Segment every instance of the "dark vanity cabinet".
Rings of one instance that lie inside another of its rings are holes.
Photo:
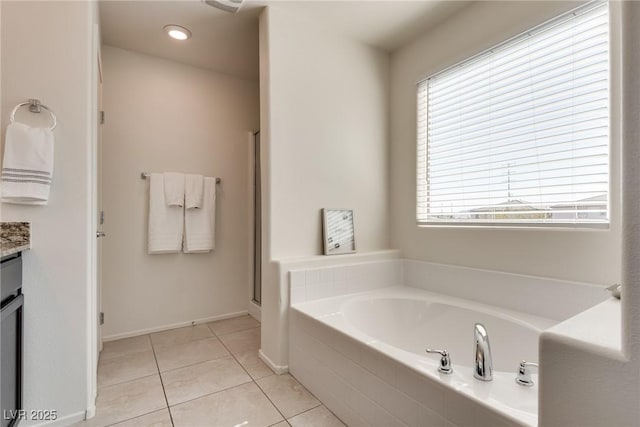
[[[1,317],[0,324],[0,364],[1,368],[0,391],[1,410],[0,417],[2,427],[9,427],[17,425],[22,415],[22,376],[23,354],[23,309],[24,297],[21,290],[22,282],[22,258],[20,253],[0,258]]]

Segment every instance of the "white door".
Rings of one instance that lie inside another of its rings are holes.
[[[98,119],[96,145],[97,162],[96,167],[96,175],[97,221],[98,226],[96,235],[97,241],[96,256],[96,297],[96,311],[98,315],[97,330],[97,345],[98,355],[102,348],[102,241],[105,236],[104,231],[105,214],[104,213],[102,199],[102,137],[102,128],[105,117],[102,107],[102,88],[103,86],[100,50],[98,48],[98,84],[97,91]]]
[[[101,169],[101,125],[100,114],[102,106],[102,74],[100,54],[100,33],[98,24],[94,24],[94,29],[92,49],[94,57],[92,73],[93,85],[91,96],[93,104],[91,108],[92,120],[91,157],[89,165],[91,184],[91,222],[92,228],[89,237],[91,244],[91,278],[88,291],[89,295],[89,307],[88,336],[89,340],[87,350],[88,356],[86,417],[91,418],[95,413],[95,403],[97,395],[97,370],[99,355],[102,348],[102,329],[100,323],[101,301],[101,238],[98,237],[101,230],[101,223],[100,219],[102,206]]]

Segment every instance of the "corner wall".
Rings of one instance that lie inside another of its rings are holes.
[[[104,46],[102,50],[104,83],[102,103],[107,117],[103,128],[102,183],[105,217],[103,247],[103,309],[105,313],[104,336],[110,339],[247,312],[249,300],[249,286],[252,281],[250,253],[252,230],[247,227],[252,216],[250,210],[249,153],[252,148],[248,132],[257,130],[259,125],[258,83],[114,47]],[[147,254],[148,180],[140,180],[141,171],[152,172],[174,171],[220,177],[223,181],[217,186],[215,250],[205,254],[174,254],[152,255]]]
[[[393,54],[391,62],[391,225],[392,247],[400,249],[406,258],[516,273],[603,284],[620,281],[621,248],[619,127],[612,125],[611,224],[610,230],[509,229],[489,227],[481,228],[424,227],[416,225],[416,82],[577,6],[577,2],[475,2],[413,42]],[[613,91],[612,122],[617,123],[620,115],[619,92]]]
[[[623,261],[622,300],[612,299],[605,304],[601,304],[542,334],[540,344],[540,357],[545,369],[540,372],[540,426],[562,427],[568,425],[608,427],[613,426],[627,427],[637,426],[640,419],[638,400],[640,393],[640,265],[638,261],[640,254],[640,175],[638,167],[640,163],[640,89],[637,77],[640,72],[640,54],[637,47],[640,40],[640,32],[637,23],[640,18],[640,5],[636,2],[616,2],[612,5],[619,19],[612,38],[620,39],[622,63],[621,73],[623,100],[622,110],[623,206]]]
[[[93,98],[93,74],[96,58],[92,47],[96,5],[92,2],[2,2],[1,43],[2,68],[1,77],[2,134],[4,139],[9,113],[16,104],[35,97],[53,109],[59,119],[55,133],[55,162],[50,200],[47,206],[30,206],[2,204],[1,221],[30,221],[32,225],[32,249],[23,253],[23,292],[25,296],[24,379],[24,402],[26,410],[57,410],[58,424],[70,424],[83,418],[91,402],[92,369],[88,328],[95,328],[95,320],[88,317],[93,310],[88,305],[92,295],[91,286],[90,249],[96,237],[90,233],[92,226],[90,161],[92,154],[92,118],[95,107]],[[22,121],[36,125],[47,118],[23,113]],[[21,422],[21,426],[36,424],[35,420]]]
[[[272,4],[260,17],[261,132],[263,147],[263,250],[265,258],[263,265],[262,351],[276,366],[286,365],[286,323],[282,315],[286,308],[286,296],[281,295],[278,263],[290,258],[322,255],[321,208],[354,208],[356,246],[359,253],[389,248],[388,135],[389,55],[384,52],[335,33],[304,16],[297,16]]]

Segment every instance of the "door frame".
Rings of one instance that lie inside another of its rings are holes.
[[[88,212],[90,219],[87,232],[87,243],[90,256],[90,265],[87,281],[87,327],[86,331],[87,345],[86,382],[87,392],[85,420],[95,416],[97,392],[97,372],[99,353],[102,347],[101,330],[98,319],[99,315],[100,293],[98,276],[99,272],[98,245],[96,235],[98,227],[98,218],[99,182],[98,171],[99,151],[98,136],[100,124],[98,118],[100,107],[100,88],[102,80],[102,69],[100,47],[101,41],[99,24],[94,22],[90,49],[91,85],[89,92],[89,112],[91,125],[90,132],[90,157],[88,161],[90,188]]]

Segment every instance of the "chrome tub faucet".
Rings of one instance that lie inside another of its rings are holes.
[[[441,357],[438,369],[438,372],[445,374],[452,374],[453,370],[449,353],[447,350],[442,350],[426,349],[426,353],[438,353]]]
[[[527,362],[523,359],[518,366],[517,375],[514,381],[519,385],[527,387],[531,387],[535,384],[531,378],[531,372],[530,368],[533,367],[538,368],[539,365],[536,363]]]
[[[491,351],[488,334],[486,329],[481,323],[476,323],[474,329],[475,354],[474,377],[483,381],[491,381],[493,378],[493,367]]]

